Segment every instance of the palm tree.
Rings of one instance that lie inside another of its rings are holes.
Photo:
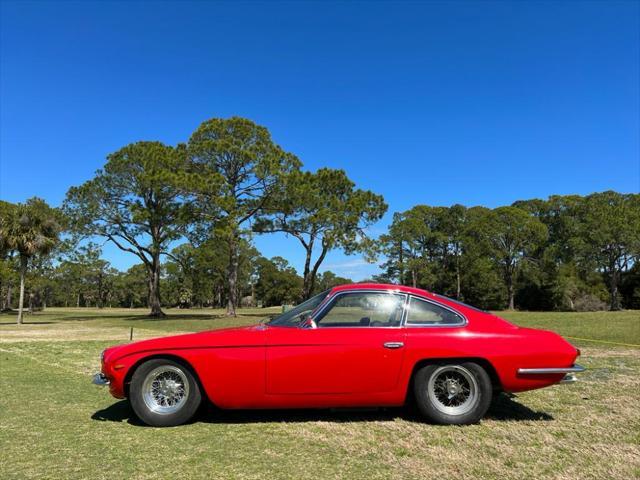
[[[8,220],[10,213],[15,208],[14,204],[1,200],[0,201],[0,268],[4,269],[10,264],[6,261],[11,258],[11,253],[12,253],[7,244],[4,233],[5,229],[3,227]],[[3,298],[2,307],[0,307],[0,311],[4,311],[6,309],[10,309],[10,298],[11,286],[7,285],[7,298]],[[0,272],[0,279],[1,281],[4,273]],[[0,284],[0,293],[2,290],[2,284]]]
[[[0,247],[17,252],[20,262],[20,283],[19,306],[17,324],[23,324],[24,283],[29,261],[35,255],[45,255],[51,251],[58,241],[60,226],[56,219],[56,212],[43,200],[35,197],[22,204],[17,204],[11,208],[3,211],[3,215],[0,219]]]

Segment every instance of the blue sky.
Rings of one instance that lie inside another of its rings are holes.
[[[499,206],[518,199],[613,189],[624,192],[640,192],[640,4],[636,2],[334,2],[228,2],[134,2],[2,2],[0,8],[0,198],[18,202],[35,195],[59,206],[69,186],[83,183],[102,165],[107,154],[130,142],[156,139],[172,145],[185,139],[206,118],[242,115],[268,127],[277,143],[298,155],[309,170],[323,167],[344,168],[359,186],[383,194],[390,206],[389,215],[371,230],[375,234],[383,232],[392,214],[418,204]],[[256,238],[257,247],[267,256],[282,255],[300,269],[303,251],[293,240],[275,235]],[[357,256],[347,257],[336,251],[327,258],[324,267],[359,280],[378,270]],[[108,246],[104,254],[116,267],[127,268],[136,258]]]

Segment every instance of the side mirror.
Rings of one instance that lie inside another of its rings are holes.
[[[313,329],[317,328],[317,325],[313,319],[309,316],[302,322],[301,323],[301,328]]]

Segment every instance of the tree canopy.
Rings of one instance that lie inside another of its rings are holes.
[[[2,208],[2,215],[0,219],[0,248],[6,252],[15,252],[19,258],[20,290],[17,324],[21,324],[23,320],[24,292],[25,288],[25,278],[30,261],[39,255],[46,255],[58,244],[61,227],[61,218],[58,212],[50,207],[44,200],[34,197],[23,204],[11,205],[4,202]]]
[[[339,247],[347,254],[358,252],[370,253],[374,252],[374,246],[365,229],[379,220],[388,209],[383,197],[370,191],[356,189],[354,183],[349,179],[344,171],[323,168],[314,173],[296,170],[284,177],[279,188],[261,217],[255,224],[254,231],[261,233],[283,232],[296,238],[305,250],[303,298],[309,298],[314,291],[317,273],[328,252]],[[319,253],[314,261],[313,257],[315,248]]]
[[[588,195],[581,206],[581,216],[583,220],[578,229],[579,236],[577,241],[582,259],[588,263],[592,264],[606,275],[610,293],[610,309],[615,310],[620,309],[619,288],[622,274],[640,260],[640,195],[623,195],[610,191]]]
[[[639,195],[602,192],[583,197],[575,195],[516,201],[513,205],[490,209],[483,207],[466,208],[459,205],[448,207],[417,206],[405,212],[395,213],[387,234],[380,237],[386,259],[382,278],[429,289],[464,300],[484,308],[513,308],[570,310],[601,309],[607,301],[611,310],[625,306],[636,308],[640,305],[640,285],[636,285],[640,254]],[[620,296],[621,291],[625,292],[623,302]]]
[[[282,177],[300,166],[300,162],[294,155],[287,152],[274,143],[268,130],[246,119],[233,117],[228,119],[215,118],[203,122],[188,140],[187,149],[190,162],[188,171],[193,174],[187,188],[193,195],[198,214],[198,223],[207,232],[216,231],[216,235],[225,241],[229,252],[227,269],[228,291],[227,315],[234,315],[238,302],[238,279],[239,259],[238,252],[240,239],[246,229],[245,225],[265,208]]]
[[[180,181],[186,168],[185,157],[181,150],[156,142],[138,142],[129,145],[108,156],[104,169],[98,171],[93,179],[78,187],[72,187],[68,192],[64,207],[75,233],[85,237],[95,236],[104,237],[120,249],[136,256],[144,265],[147,271],[149,291],[148,300],[151,316],[162,316],[160,293],[160,255],[167,255],[170,244],[184,233],[190,218],[191,207],[189,203],[184,201],[184,191],[180,187]]]

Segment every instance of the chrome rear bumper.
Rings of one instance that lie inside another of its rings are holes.
[[[556,374],[560,374],[564,373],[565,375],[559,383],[573,383],[577,381],[575,374],[577,373],[584,372],[585,368],[575,363],[572,367],[550,368],[522,368],[518,369],[518,375],[535,375]]]
[[[101,386],[106,386],[110,384],[110,382],[108,378],[102,373],[96,373],[93,377],[92,382],[93,384]]]
[[[578,373],[585,371],[585,368],[575,363],[573,367],[551,368],[522,368],[518,369],[518,374],[541,374]]]
[[[576,382],[578,380],[574,373],[567,373],[559,383],[563,384],[567,384]]]

